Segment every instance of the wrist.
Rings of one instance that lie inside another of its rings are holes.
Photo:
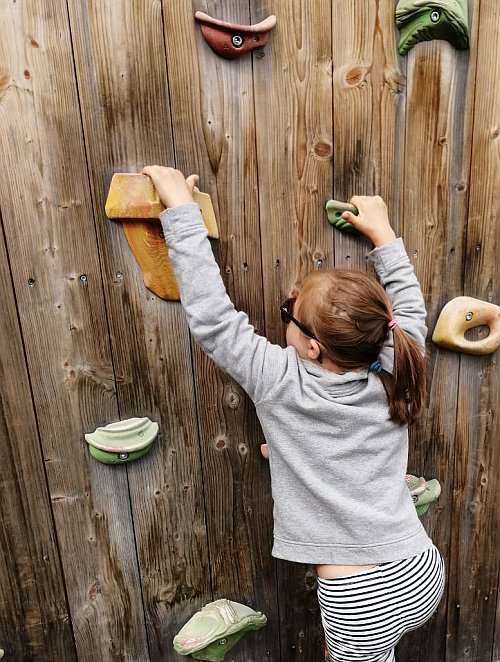
[[[183,196],[185,197],[181,197],[173,199],[168,200],[168,203],[164,201],[165,207],[169,208],[173,208],[181,206],[186,204],[193,203],[194,203],[194,200],[192,196]]]
[[[392,229],[388,229],[388,230],[378,234],[372,238],[373,243],[376,248],[380,248],[380,247],[393,241],[396,239],[396,234]]]

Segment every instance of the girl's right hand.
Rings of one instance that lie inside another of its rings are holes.
[[[390,224],[389,220],[387,207],[383,199],[379,196],[355,196],[351,198],[350,203],[358,209],[359,213],[357,216],[347,211],[342,213],[342,217],[350,223],[372,241],[375,247],[379,247],[394,240],[396,236]]]
[[[141,172],[150,177],[159,196],[165,207],[170,208],[193,202],[193,190],[199,179],[198,175],[192,175],[187,178],[180,171],[173,168],[160,166],[146,166]]]

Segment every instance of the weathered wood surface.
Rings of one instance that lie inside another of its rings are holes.
[[[396,31],[391,3],[374,3],[361,0],[343,0],[332,3],[333,91],[333,106],[334,168],[333,191],[335,199],[348,201],[353,195],[382,195],[387,202],[395,229],[400,229],[399,219],[402,153],[404,142],[405,61],[398,58],[396,46]],[[335,232],[335,267],[365,269],[365,255],[372,248],[367,240]]]
[[[455,455],[454,501],[452,511],[452,540],[451,551],[455,567],[450,576],[448,611],[448,643],[446,661],[498,660],[499,641],[498,598],[500,566],[500,496],[497,486],[500,475],[500,432],[499,415],[500,385],[497,353],[485,357],[461,356],[460,363]],[[466,242],[463,266],[463,291],[465,295],[497,303],[500,272],[499,251],[500,177],[500,5],[496,0],[481,0],[476,51],[476,87],[473,117],[471,177]]]
[[[162,6],[158,1],[97,3],[71,0],[69,6],[79,90],[98,237],[101,250],[105,297],[109,320],[114,365],[117,376],[117,398],[121,416],[146,415],[159,422],[160,436],[147,460],[130,465],[128,475],[150,657],[154,660],[173,659],[172,638],[192,613],[211,599],[210,580],[199,446],[188,331],[180,303],[162,301],[145,289],[140,270],[130,252],[120,226],[105,219],[104,208],[109,183],[114,172],[140,172],[143,166],[156,163],[173,164],[174,158],[165,57]]]
[[[447,42],[429,42],[411,51],[408,57],[408,83],[403,180],[403,236],[424,293],[428,314],[428,393],[426,414],[419,425],[411,429],[410,442],[409,472],[439,479],[442,485],[442,495],[425,519],[426,529],[444,556],[448,572],[457,571],[456,560],[450,553],[452,506],[454,499],[453,482],[454,442],[458,385],[459,354],[440,351],[429,341],[439,313],[447,301],[462,293],[462,274],[468,198],[472,125],[468,120],[474,99],[475,67],[470,65],[470,52],[457,52]],[[406,637],[398,648],[398,659],[410,662],[425,657],[438,660],[446,658],[447,602],[446,594],[435,616],[422,628]]]
[[[138,660],[147,658],[136,556],[125,472],[90,463],[83,435],[100,423],[118,418],[98,253],[93,221],[68,19],[66,5],[25,0],[0,4],[0,21],[3,27],[1,44],[2,94],[0,102],[0,160],[1,164],[0,197],[6,240],[41,444],[77,653],[79,660],[101,659],[110,660],[123,655]],[[45,651],[39,651],[32,659],[49,660]],[[27,419],[32,405],[27,402]],[[60,662],[60,656],[49,659]]]
[[[266,336],[275,342],[283,342],[284,330],[279,314],[279,305],[288,297],[293,286],[299,285],[310,270],[333,265],[332,229],[327,222],[323,204],[332,196],[332,87],[331,3],[324,0],[308,3],[295,0],[275,4],[259,0],[251,3],[252,23],[271,13],[277,15],[277,25],[263,54],[254,54],[255,105],[263,275],[263,298],[265,306]],[[315,593],[315,576],[311,568],[298,564],[278,562],[278,594],[281,648],[283,660],[321,659],[323,644]]]
[[[0,235],[0,299],[3,305],[0,321],[0,450],[2,461],[0,465],[0,519],[1,523],[0,546],[0,647],[4,648],[8,660],[76,660],[74,646],[52,516],[30,386],[3,232]],[[0,107],[0,128],[4,125]]]
[[[5,312],[0,323],[1,442],[6,460],[0,483],[4,535],[0,540],[1,647],[26,660],[178,660],[170,640],[191,614],[212,598],[229,597],[263,610],[270,620],[265,630],[247,635],[230,656],[236,662],[286,659],[319,662],[323,643],[312,567],[273,561],[270,554],[272,521],[268,469],[258,450],[263,438],[252,405],[241,389],[192,345],[180,304],[162,301],[147,291],[119,224],[106,220],[103,207],[113,172],[137,172],[148,163],[170,164],[201,175],[201,187],[212,195],[222,237],[212,244],[232,299],[272,341],[284,341],[278,306],[311,269],[339,266],[364,267],[368,242],[334,232],[325,219],[324,204],[331,197],[347,200],[354,194],[380,193],[387,199],[395,228],[402,233],[424,290],[431,330],[444,303],[462,293],[498,303],[500,9],[496,0],[470,0],[471,51],[458,52],[445,42],[421,43],[404,58],[398,57],[393,0],[245,1],[164,0],[69,1],[19,0],[0,4],[0,20],[5,29],[0,46],[0,199],[7,257],[0,241],[0,276]],[[429,345],[429,393],[426,417],[411,435],[410,471],[441,480],[444,494],[423,521],[446,558],[449,579],[444,600],[429,625],[404,639],[396,651],[401,662],[496,662],[500,657],[499,546],[498,357],[464,357]],[[125,467],[104,467],[90,460],[82,436],[102,423],[143,414],[160,422],[161,437],[145,460]],[[255,23],[273,12],[279,19],[265,49],[231,63],[217,58],[203,40],[192,16],[197,9],[237,23]]]
[[[197,172],[202,176],[201,187],[210,194],[218,213],[220,241],[213,244],[229,294],[236,307],[245,311],[256,328],[263,331],[262,272],[259,227],[258,189],[252,68],[251,56],[231,63],[214,56],[192,18],[197,9],[212,12],[212,7],[202,2],[165,3],[165,34],[176,162],[185,173]],[[212,586],[215,599],[226,597],[262,610],[268,616],[268,626],[262,631],[246,636],[230,658],[242,662],[280,659],[276,591],[276,572],[271,550],[272,507],[266,461],[262,458],[259,447],[263,440],[253,407],[242,389],[209,361],[197,345],[193,345],[193,360],[200,433],[200,450],[203,470]],[[224,20],[242,24],[250,24],[248,3],[224,2]]]

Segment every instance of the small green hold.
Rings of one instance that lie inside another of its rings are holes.
[[[423,478],[408,474],[406,477],[406,483],[412,497],[416,510],[418,516],[421,517],[429,511],[430,504],[437,500],[441,493],[441,484],[435,479],[431,479],[427,481]]]
[[[343,212],[348,211],[357,216],[359,211],[352,205],[334,200],[329,200],[325,207],[329,223],[337,229],[343,232],[359,236],[361,233],[350,223],[343,218],[342,217]]]

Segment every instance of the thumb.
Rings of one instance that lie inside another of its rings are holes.
[[[192,174],[194,175],[191,175],[186,178],[186,182],[191,190],[192,192],[194,187],[198,184],[199,180],[199,176],[196,174]]]
[[[357,216],[348,211],[344,211],[342,214],[342,218],[350,223],[356,228],[357,222],[359,220]]]

